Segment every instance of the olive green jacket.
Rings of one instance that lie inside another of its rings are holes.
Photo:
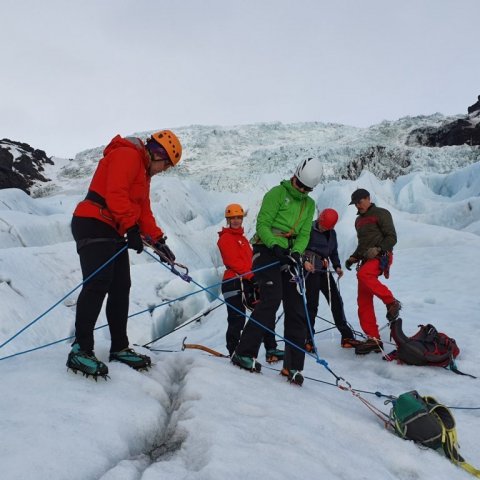
[[[253,243],[262,243],[270,248],[276,245],[289,249],[289,239],[282,235],[290,233],[291,237],[291,251],[302,254],[309,242],[311,225],[315,211],[315,202],[306,194],[294,188],[290,180],[285,180],[265,194],[257,219],[256,228],[256,239]]]
[[[367,249],[371,247],[378,247],[383,251],[392,251],[394,246],[397,242],[397,236],[392,217],[389,211],[383,208],[378,207],[373,203],[364,214],[358,213],[355,223],[355,227],[357,232],[358,245],[352,256],[358,259],[363,259]]]

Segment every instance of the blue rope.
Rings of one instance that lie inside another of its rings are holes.
[[[5,345],[14,338],[31,325],[37,321],[43,316],[50,311],[73,292],[97,273],[103,268],[127,247],[126,245],[124,248],[86,279],[79,285],[43,314],[26,326],[20,331],[1,346]],[[183,300],[188,297],[207,290],[203,287],[201,289],[165,302],[127,316],[130,318],[146,312],[151,312],[157,308],[170,304],[174,302]],[[4,357],[0,357],[0,361],[17,356],[38,350],[73,339],[74,335],[36,347],[10,355]],[[259,268],[243,274],[240,276],[244,276],[270,267],[278,262],[273,263]],[[235,280],[235,277],[212,285],[206,288],[214,288],[225,283]],[[104,324],[93,329],[97,330],[105,327],[109,324]],[[156,260],[159,260],[155,257]]]
[[[201,287],[201,289],[182,296],[169,301],[165,302],[135,313],[129,316],[128,318],[147,312],[151,312],[157,308],[177,301],[183,300],[188,297],[205,291],[211,289],[215,288],[223,284],[225,284],[238,279],[238,277],[234,277],[224,281],[213,284],[207,287]],[[264,266],[258,268],[250,271],[243,274],[239,275],[241,277],[257,272],[264,269],[269,268],[278,262],[274,262],[274,263]],[[144,250],[144,252],[151,256],[157,261],[161,261],[156,257],[155,257],[149,252]],[[208,291],[207,293],[210,295],[215,296]],[[171,270],[167,265],[166,269],[167,267],[171,272]]]
[[[7,340],[2,344],[0,345],[0,349],[2,348],[43,317],[57,306],[70,295],[76,290],[83,285],[100,271],[113,261],[113,260],[129,247],[126,244],[123,248],[116,253],[100,267],[79,284],[48,309],[28,324]]]
[[[191,277],[190,281],[208,293],[245,317],[266,331],[278,337],[291,346],[296,349],[302,352],[306,355],[314,359],[319,364],[325,367],[331,374],[335,376],[338,382],[342,378],[338,376],[330,369],[326,360],[320,358],[318,355],[316,356],[307,351],[264,325],[259,322],[249,315],[243,312],[234,306],[230,304],[217,295],[209,291],[208,287],[204,287],[192,278]],[[157,258],[154,255],[147,251],[146,253],[164,266],[164,268],[170,269],[168,265],[166,265]],[[274,262],[268,266],[272,266],[278,264],[278,262]]]

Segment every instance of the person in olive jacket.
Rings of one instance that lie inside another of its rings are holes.
[[[311,225],[315,211],[315,203],[308,195],[319,182],[322,174],[320,160],[310,158],[298,164],[294,176],[289,180],[285,180],[265,194],[257,219],[255,236],[253,240],[253,267],[256,271],[255,276],[259,286],[260,299],[251,316],[256,322],[249,320],[244,329],[239,343],[231,359],[233,363],[247,370],[260,372],[261,366],[256,360],[265,328],[274,332],[276,312],[282,300],[284,309],[284,337],[287,339],[282,373],[292,382],[301,385],[303,381],[302,371],[304,364],[305,354],[303,350],[306,336],[306,318],[303,297],[298,291],[288,267],[302,268],[302,255],[309,241]],[[268,268],[258,269],[271,264],[275,264]],[[290,342],[298,347],[292,346]]]
[[[380,340],[380,335],[374,309],[373,296],[377,297],[386,305],[388,321],[398,318],[401,304],[393,295],[389,288],[380,282],[379,277],[383,274],[387,279],[389,275],[389,268],[393,260],[393,248],[397,241],[397,237],[391,214],[388,210],[378,207],[371,201],[369,192],[364,189],[357,189],[351,196],[350,205],[355,205],[358,211],[355,226],[357,232],[358,246],[346,262],[346,267],[349,271],[353,264],[358,263],[357,269],[358,291],[357,299],[359,322],[368,339],[363,343],[357,346],[355,350],[357,354],[365,354],[373,351],[380,352],[383,346]]]

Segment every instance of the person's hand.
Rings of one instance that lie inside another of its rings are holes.
[[[127,242],[128,248],[135,250],[139,255],[143,250],[143,242],[138,225],[131,226],[126,232],[127,236]]]
[[[346,260],[345,265],[346,269],[350,271],[353,264],[357,263],[358,261],[358,259],[352,256],[351,256]]]
[[[276,244],[272,248],[272,250],[274,254],[279,260],[281,265],[286,265],[291,263],[291,258],[290,258],[288,249],[283,248]]]
[[[159,256],[160,260],[165,263],[169,263],[174,262],[176,258],[174,254],[171,249],[170,249],[166,243],[166,237],[161,237],[154,245],[156,252]]]
[[[302,264],[302,257],[300,253],[298,252],[292,252],[289,257],[290,257],[290,262],[289,260],[290,265],[295,266],[301,266]]]
[[[372,259],[376,257],[380,254],[381,250],[379,247],[372,247],[368,248],[365,254],[365,258],[368,259]]]
[[[306,271],[310,272],[314,272],[315,268],[313,264],[311,262],[307,261],[304,262],[304,267]]]
[[[337,267],[335,270],[339,278],[341,278],[344,274],[344,273],[341,267]]]

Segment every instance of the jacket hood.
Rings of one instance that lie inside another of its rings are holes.
[[[136,137],[126,137],[124,138],[119,135],[116,135],[105,148],[103,154],[105,156],[117,149],[122,148],[130,148],[137,151],[141,156],[143,160],[146,168],[150,161],[148,154],[146,150],[143,142],[140,138]]]
[[[303,199],[309,196],[307,192],[301,192],[294,187],[291,182],[291,180],[284,180],[280,182],[280,185],[282,185],[292,197],[296,199]]]
[[[227,233],[229,234],[238,235],[243,235],[244,233],[244,228],[242,227],[234,229],[229,227],[223,227],[221,231],[219,232],[218,233],[219,237]]]

